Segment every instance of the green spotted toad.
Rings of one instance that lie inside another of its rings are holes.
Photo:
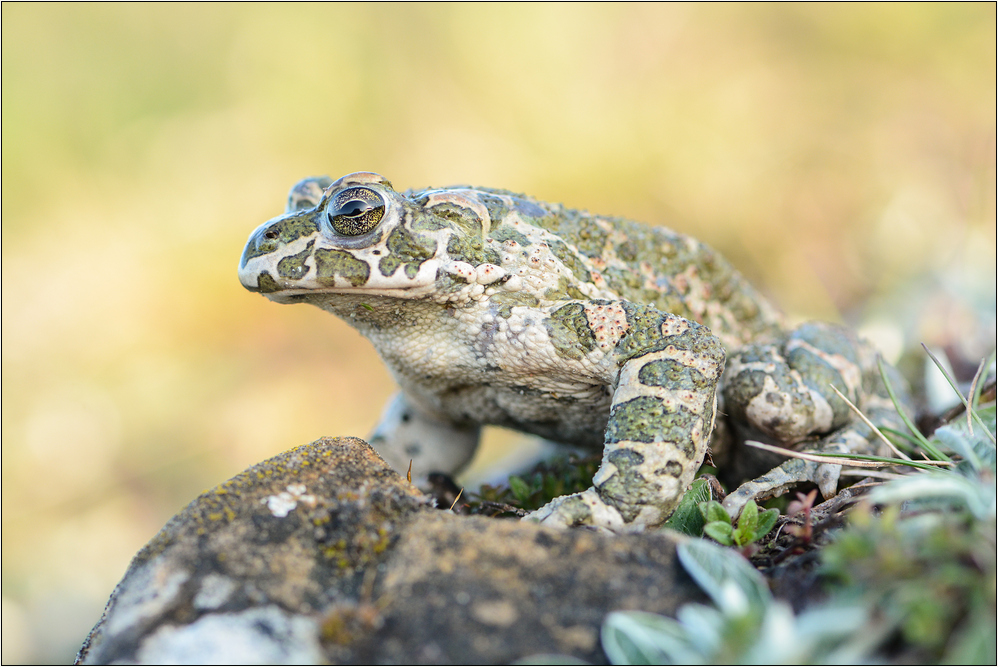
[[[338,179],[308,178],[292,187],[285,213],[263,224],[251,234],[238,268],[242,285],[280,303],[311,303],[344,319],[371,341],[402,389],[388,407],[370,442],[400,472],[411,464],[416,477],[457,470],[472,457],[483,424],[506,426],[558,442],[602,451],[602,462],[589,490],[558,498],[528,517],[552,525],[593,525],[617,530],[659,525],[669,517],[714,441],[752,439],[812,450],[865,453],[876,449],[869,430],[829,388],[832,383],[876,421],[894,422],[876,370],[876,353],[841,327],[813,322],[785,331],[777,312],[719,254],[693,238],[665,229],[570,209],[502,190],[461,187],[398,192],[379,174],[359,172]],[[775,495],[801,481],[814,481],[827,496],[836,490],[840,467],[793,459],[737,489],[724,502],[735,512],[749,499]]]

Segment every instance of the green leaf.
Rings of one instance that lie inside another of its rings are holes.
[[[968,461],[974,470],[980,470],[982,467],[982,463],[974,448],[973,444],[963,431],[953,425],[946,425],[939,428],[933,433],[932,440],[948,451],[956,454]]]
[[[930,471],[937,471],[941,469],[941,465],[935,465],[912,460],[906,460],[893,457],[886,457],[871,455],[867,455],[852,453],[846,455],[836,452],[828,452],[812,451],[810,454],[817,457],[838,458],[846,458],[861,461],[871,461],[894,465],[905,466]]]
[[[701,478],[694,481],[689,491],[684,495],[675,511],[663,527],[668,528],[695,537],[699,537],[703,534],[705,519],[699,508],[699,504],[710,499],[710,486],[706,480]]]
[[[732,546],[734,543],[733,535],[734,531],[730,523],[722,521],[714,521],[705,525],[703,531],[705,535],[726,546]]]
[[[754,500],[750,499],[746,504],[743,509],[738,522],[738,526],[733,535],[735,543],[739,546],[744,546],[752,542],[758,520],[758,507]]]
[[[698,504],[702,515],[707,522],[720,522],[731,523],[731,517],[719,502],[712,500]]]
[[[751,541],[756,542],[770,532],[775,525],[779,515],[779,510],[775,508],[771,508],[762,512],[758,516],[758,524]]]
[[[920,441],[909,434],[902,432],[890,427],[884,426],[880,426],[880,429],[883,433],[895,436],[905,441],[908,446],[903,448],[910,452],[921,445]],[[896,440],[893,442],[901,448],[902,448]]]
[[[672,619],[652,613],[633,611],[616,611],[608,615],[601,629],[602,648],[612,664],[623,665],[693,664],[702,662],[683,627]]]
[[[994,664],[996,660],[996,628],[994,615],[985,613],[975,618],[968,619],[968,626],[954,639],[950,642],[943,660],[941,664]]]
[[[895,480],[872,490],[867,498],[875,504],[891,504],[906,501],[918,504],[937,502],[942,502],[969,510],[974,516],[981,520],[994,519],[996,508],[994,479],[988,482],[969,479],[960,475],[943,471],[939,471],[932,473],[921,474]]]
[[[980,422],[984,424],[984,430],[979,426],[969,428],[964,414],[936,430],[932,437],[933,441],[937,442],[943,447],[963,457],[976,472],[986,467],[995,472],[996,448],[990,437],[995,432],[996,414],[996,405],[992,404],[974,409]]]
[[[740,591],[751,608],[758,611],[762,610],[772,602],[772,595],[764,578],[749,562],[734,550],[722,547],[702,539],[696,539],[687,541],[677,547],[677,555],[684,568],[697,583],[723,612],[729,613],[732,599],[724,591],[725,584],[733,585]]]
[[[509,481],[510,490],[511,490],[515,498],[521,502],[527,502],[531,494],[529,487],[525,481],[521,478],[516,476],[510,476]]]

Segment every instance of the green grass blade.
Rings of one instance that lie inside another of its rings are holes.
[[[886,433],[893,435],[904,440],[907,444],[911,446],[913,450],[921,446],[921,443],[911,435],[889,427],[881,427],[881,430]]]
[[[821,452],[807,452],[813,456],[836,458],[843,458],[854,459],[860,461],[869,461],[883,463],[887,465],[907,466],[925,470],[931,470],[938,471],[942,468],[937,464],[925,463],[918,461],[870,455],[854,454],[829,453]]]
[[[917,440],[921,448],[929,454],[929,456],[936,460],[949,461],[949,457],[940,451],[925,438],[910,419],[903,409],[886,374],[884,367],[882,358],[878,355],[877,360],[878,368],[883,382],[899,416]]]

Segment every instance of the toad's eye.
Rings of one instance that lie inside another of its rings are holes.
[[[329,203],[327,214],[330,223],[334,231],[345,236],[358,236],[368,233],[376,227],[384,215],[385,209],[385,203],[381,196],[371,189],[358,187],[345,190],[332,198]]]

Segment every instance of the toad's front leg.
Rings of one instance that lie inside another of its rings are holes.
[[[612,529],[659,525],[669,517],[703,460],[715,419],[716,389],[724,364],[724,349],[706,327],[646,306],[623,303],[619,305],[626,317],[626,326],[612,353],[619,369],[605,441],[602,463],[589,490],[555,499],[527,517],[551,526],[593,525]]]

